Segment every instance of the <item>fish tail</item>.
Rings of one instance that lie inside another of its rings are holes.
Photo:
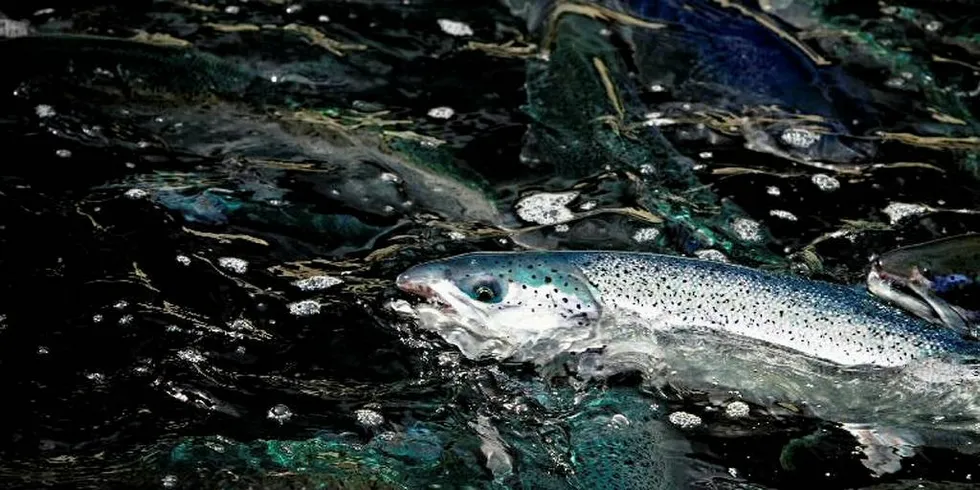
[[[877,477],[898,472],[902,467],[901,460],[915,455],[918,447],[922,446],[923,440],[920,435],[910,430],[872,424],[845,423],[842,428],[848,432],[859,442],[861,451],[863,455],[862,464],[872,472],[873,476]]]

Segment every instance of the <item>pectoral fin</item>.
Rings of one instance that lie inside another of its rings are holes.
[[[952,305],[935,295],[926,286],[916,283],[911,283],[907,286],[920,297],[932,310],[944,326],[952,329],[958,333],[966,337],[977,338],[977,333],[973,331],[969,324]]]
[[[931,323],[938,324],[943,324],[943,320],[937,315],[933,307],[927,302],[909,294],[904,293],[895,288],[892,282],[883,278],[874,269],[869,275],[867,281],[868,290],[877,297],[889,302],[910,313]]]

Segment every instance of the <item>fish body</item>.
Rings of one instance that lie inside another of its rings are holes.
[[[980,358],[980,343],[965,339],[954,331],[933,326],[881,304],[863,291],[828,283],[814,281],[717,262],[646,253],[561,251],[557,252],[473,253],[420,265],[403,272],[397,281],[400,288],[440,302],[483,337],[494,337],[516,348],[545,340],[552,342],[591,336],[599,325],[626,321],[635,326],[631,334],[638,338],[661,331],[703,331],[761,342],[841,366],[901,367],[914,361],[940,359],[961,362]]]

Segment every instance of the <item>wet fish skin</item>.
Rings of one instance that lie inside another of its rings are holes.
[[[946,329],[937,329],[920,320],[883,305],[864,292],[843,286],[759,271],[745,267],[695,259],[654,254],[623,252],[564,251],[556,252],[469,253],[412,267],[397,278],[399,288],[447,305],[457,317],[483,326],[485,335],[497,335],[512,343],[526,345],[540,339],[573,336],[597,326],[602,319],[635,318],[650,331],[634,333],[640,336],[658,330],[702,329],[748,338],[795,351],[806,356],[845,366],[899,367],[923,359],[949,359],[956,362],[980,358],[980,345]]]

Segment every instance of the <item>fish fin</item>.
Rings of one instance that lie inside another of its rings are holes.
[[[942,319],[937,316],[935,310],[927,302],[909,294],[900,293],[889,280],[884,278],[874,268],[869,274],[866,285],[870,293],[878,298],[882,299],[897,306],[902,309],[932,324],[942,325]]]
[[[950,305],[942,299],[938,297],[923,285],[916,283],[912,283],[907,286],[930,306],[940,320],[942,325],[951,329],[964,336],[971,337],[975,337],[976,333],[970,327],[966,320]]]
[[[861,463],[871,471],[874,477],[879,477],[900,471],[902,467],[901,460],[915,455],[917,447],[922,445],[921,438],[916,434],[907,430],[870,424],[844,423],[841,427],[851,434],[859,443],[859,450],[864,456]]]

